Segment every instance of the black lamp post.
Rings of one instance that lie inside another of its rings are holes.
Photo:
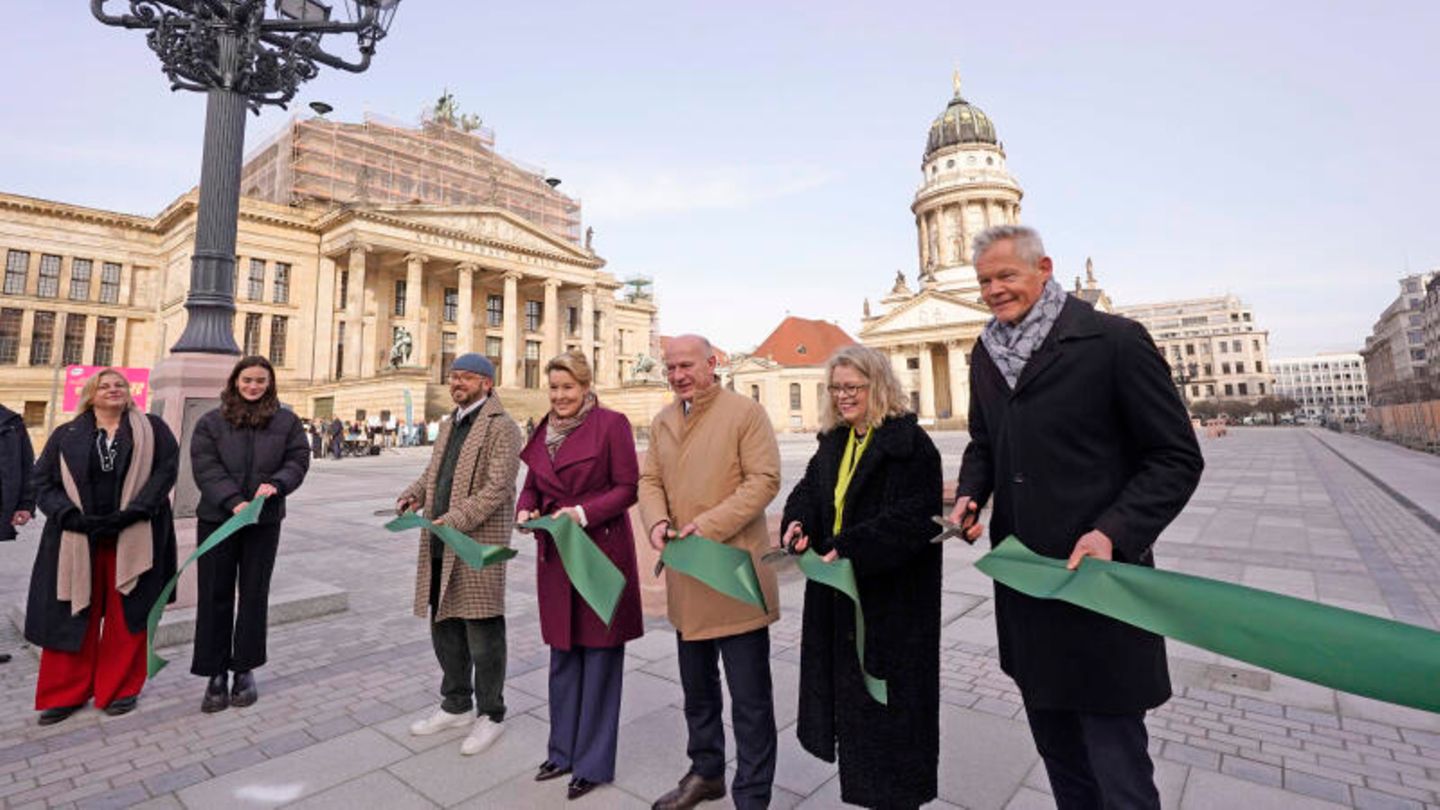
[[[186,327],[171,351],[239,355],[233,335],[235,251],[246,110],[257,113],[265,103],[283,107],[294,98],[300,84],[316,76],[321,65],[357,73],[367,70],[377,42],[385,36],[400,0],[344,0],[348,20],[331,19],[332,7],[316,0],[276,0],[268,11],[266,0],[128,0],[128,13],[113,16],[103,10],[107,0],[91,0],[92,15],[109,26],[148,30],[147,43],[159,58],[173,90],[207,92],[207,115],[190,286],[185,305],[189,313]],[[321,49],[323,35],[354,33],[360,58],[349,61]]]

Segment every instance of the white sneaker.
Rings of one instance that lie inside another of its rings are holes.
[[[415,736],[428,736],[448,729],[465,727],[470,721],[470,716],[468,712],[453,714],[446,711],[442,708],[437,710],[429,717],[413,722],[409,728],[411,734]]]
[[[461,744],[461,755],[471,756],[480,753],[490,747],[502,734],[504,730],[503,723],[499,723],[492,720],[487,715],[477,718],[470,733]]]

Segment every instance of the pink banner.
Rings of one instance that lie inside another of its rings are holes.
[[[89,378],[105,367],[82,365],[71,365],[64,368],[64,391],[62,406],[63,412],[74,412],[78,407],[81,391]],[[148,409],[150,368],[135,368],[115,367],[114,370],[122,374],[129,383],[132,399],[142,412]]]

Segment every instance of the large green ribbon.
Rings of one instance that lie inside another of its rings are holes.
[[[1135,565],[1086,558],[1075,572],[1066,571],[1066,561],[1037,556],[1011,535],[975,565],[997,581],[1032,597],[1059,599],[1188,644],[1327,687],[1432,712],[1440,712],[1440,633],[1421,627],[1239,585]]]
[[[169,662],[156,653],[154,643],[156,632],[166,605],[178,582],[181,575],[189,565],[240,530],[257,522],[267,496],[260,496],[251,500],[246,507],[225,521],[192,552],[164,587],[147,615],[146,629],[147,639],[147,677],[154,678]]]
[[[855,647],[860,670],[866,690],[872,698],[882,705],[888,705],[888,686],[884,679],[874,677],[865,670],[866,627],[852,561],[840,557],[831,562],[827,562],[811,548],[797,559],[797,565],[807,579],[834,589],[848,597],[854,604]]]
[[[661,562],[676,571],[694,578],[709,587],[727,596],[758,607],[763,611],[767,610],[763,593],[750,553],[744,549],[723,544],[694,534],[666,542],[661,555]]]
[[[489,565],[507,560],[517,555],[518,551],[508,546],[481,544],[462,532],[448,525],[437,524],[412,511],[408,511],[387,522],[383,527],[392,532],[398,532],[414,528],[426,529],[452,549],[459,558],[472,568],[477,570]]]
[[[625,576],[576,522],[567,516],[556,517],[542,516],[522,523],[522,527],[548,532],[556,544],[564,571],[577,592],[608,627],[625,585]]]

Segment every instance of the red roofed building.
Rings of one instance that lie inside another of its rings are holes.
[[[777,431],[814,431],[820,427],[820,407],[827,395],[825,391],[824,365],[837,349],[858,342],[838,326],[828,321],[788,316],[752,353],[735,356],[730,366],[730,386],[737,392],[748,395],[765,406]]]

